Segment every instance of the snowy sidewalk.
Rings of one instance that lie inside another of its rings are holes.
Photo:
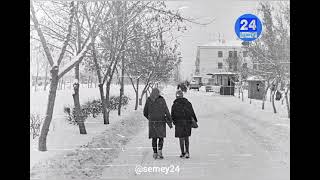
[[[178,139],[174,137],[174,129],[167,128],[167,137],[164,142],[163,154],[165,158],[162,160],[153,160],[152,155],[151,141],[148,137],[148,130],[147,128],[133,139],[130,143],[125,146],[117,159],[110,164],[100,165],[105,167],[101,179],[142,179],[147,178],[166,179],[170,178],[199,179],[223,179],[228,180],[232,179],[261,180],[276,180],[289,179],[289,169],[274,158],[272,154],[263,146],[257,141],[262,140],[253,138],[251,134],[236,124],[234,119],[246,123],[246,113],[255,112],[249,108],[249,112],[239,113],[236,117],[233,111],[243,106],[239,100],[233,97],[214,96],[209,97],[197,92],[190,92],[185,95],[193,104],[195,110],[199,121],[199,128],[193,131],[190,140],[190,159],[181,159],[179,156],[180,152]],[[165,94],[164,96],[167,101],[169,108],[171,108],[173,94]],[[170,172],[159,171],[160,167],[170,168]],[[142,168],[150,168],[151,171],[146,172]],[[273,118],[272,114],[268,114],[267,118]],[[258,116],[256,121],[260,121]],[[266,132],[259,132],[262,134]]]

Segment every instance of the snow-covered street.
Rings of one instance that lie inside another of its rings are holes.
[[[167,138],[165,138],[163,152],[165,158],[162,160],[153,160],[152,155],[151,141],[148,137],[148,131],[147,127],[138,135],[124,147],[118,158],[114,160],[111,164],[102,164],[98,166],[106,166],[100,178],[105,179],[130,178],[137,179],[152,177],[166,178],[175,177],[173,178],[210,179],[229,180],[234,179],[257,180],[278,180],[289,179],[289,142],[290,126],[289,119],[283,118],[279,115],[264,111],[256,107],[244,102],[233,96],[226,96],[214,95],[207,93],[195,91],[189,91],[185,95],[193,105],[195,111],[199,122],[199,129],[192,129],[192,135],[190,139],[190,159],[181,159],[178,139],[174,137],[174,129],[167,128]],[[163,94],[170,109],[175,96],[174,89],[163,93]],[[170,168],[169,172],[153,171],[143,171],[143,168],[151,168],[155,169],[163,167]]]

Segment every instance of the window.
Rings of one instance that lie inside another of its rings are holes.
[[[229,57],[232,57],[232,51],[229,51]]]
[[[232,63],[229,62],[229,71],[233,70],[232,69]]]
[[[223,65],[220,61],[218,64],[218,69],[222,69]]]
[[[223,57],[223,52],[222,51],[218,51],[218,57]]]
[[[248,51],[243,51],[243,57],[248,57]]]
[[[233,54],[234,57],[237,57],[237,51],[234,51]]]

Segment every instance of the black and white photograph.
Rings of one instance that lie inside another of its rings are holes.
[[[30,180],[94,180],[139,179],[261,180],[290,180],[290,0],[108,0],[30,0]]]

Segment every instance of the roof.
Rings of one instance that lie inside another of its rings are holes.
[[[242,41],[236,40],[236,41],[234,40],[232,41],[215,41],[207,43],[208,44],[199,45],[199,47],[240,47],[238,48],[242,47]]]
[[[209,73],[206,75],[234,75],[237,73],[229,72],[218,72],[214,73]]]
[[[263,77],[259,76],[251,76],[247,78],[247,81],[265,81],[265,79]]]

